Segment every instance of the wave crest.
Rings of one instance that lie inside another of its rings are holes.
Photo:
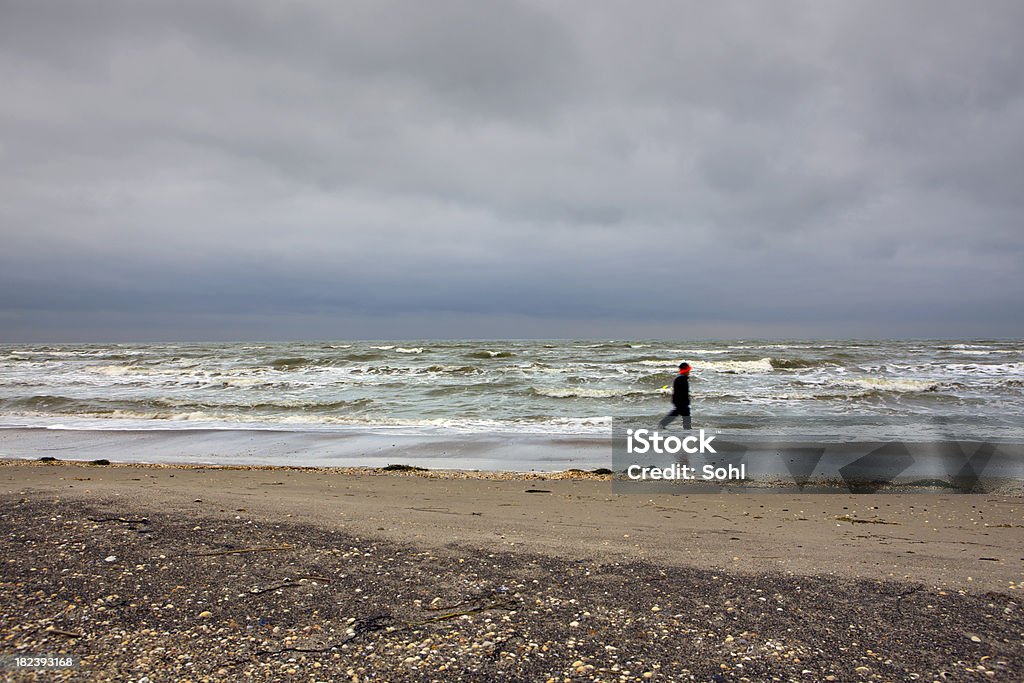
[[[765,357],[757,360],[738,360],[706,361],[692,364],[695,372],[705,369],[724,374],[759,374],[772,372],[774,368],[772,358]]]
[[[466,354],[467,358],[481,359],[504,358],[509,358],[514,357],[515,353],[508,351],[477,350]]]

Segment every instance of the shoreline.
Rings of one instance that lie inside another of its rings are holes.
[[[429,434],[355,430],[341,431],[201,429],[141,430],[64,430],[41,428],[0,428],[0,457],[19,457],[29,459],[73,453],[81,460],[107,459],[113,461],[208,465],[254,465],[324,467],[380,467],[395,463],[405,463],[436,469],[504,471],[513,465],[518,471],[605,468],[610,458],[610,440],[607,436],[589,437],[582,435],[523,434],[511,440],[499,435],[477,434]]]
[[[41,458],[20,458],[0,457],[0,468],[26,466],[68,466],[107,469],[136,469],[256,472],[309,472],[340,475],[413,477],[436,479],[521,480],[583,480],[612,481],[612,476],[608,470],[589,470],[575,469],[544,471],[434,469],[401,463],[394,463],[383,466],[335,466],[282,464],[278,465],[223,464],[113,461],[95,461],[75,459],[61,459],[48,456]]]
[[[522,434],[507,438],[497,434],[430,434],[366,431],[343,432],[194,429],[156,430],[63,430],[39,428],[0,428],[0,459],[35,460],[43,458],[84,461],[104,460],[121,464],[164,464],[174,466],[302,467],[341,471],[360,471],[402,465],[434,471],[463,472],[493,472],[497,476],[574,471],[625,473],[630,466],[662,468],[686,461],[698,470],[743,465],[745,481],[727,483],[740,488],[792,489],[799,493],[807,487],[840,488],[855,481],[866,482],[868,490],[928,485],[967,492],[1024,493],[1024,443],[959,441],[852,441],[723,439],[712,435],[718,453],[684,456],[660,453],[630,454],[621,432],[602,436]],[[642,481],[640,493],[698,492],[719,482],[672,482]],[[626,492],[638,483],[617,474],[616,480]]]

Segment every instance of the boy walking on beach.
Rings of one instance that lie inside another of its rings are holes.
[[[673,407],[659,423],[659,427],[663,429],[678,416],[682,416],[684,429],[691,429],[690,403],[688,377],[692,366],[684,362],[679,365],[679,374],[674,381],[672,399]]]

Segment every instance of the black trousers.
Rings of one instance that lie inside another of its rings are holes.
[[[659,423],[659,427],[663,429],[677,417],[682,417],[684,429],[691,430],[691,423],[690,408],[688,405],[683,407],[674,406]]]

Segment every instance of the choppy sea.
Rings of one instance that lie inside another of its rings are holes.
[[[1019,439],[1024,416],[1024,342],[999,340],[789,341],[727,340],[694,342],[665,340],[452,341],[447,340],[339,342],[88,344],[9,344],[0,346],[0,428],[41,428],[71,430],[145,430],[212,429],[341,431],[385,429],[428,434],[606,434],[615,415],[660,414],[667,408],[668,388],[681,361],[690,362],[695,422],[708,428],[756,429],[771,425],[817,425],[818,431],[842,433],[853,417],[859,430],[869,422],[898,426],[906,436],[925,435],[939,423],[979,428],[988,434]]]

